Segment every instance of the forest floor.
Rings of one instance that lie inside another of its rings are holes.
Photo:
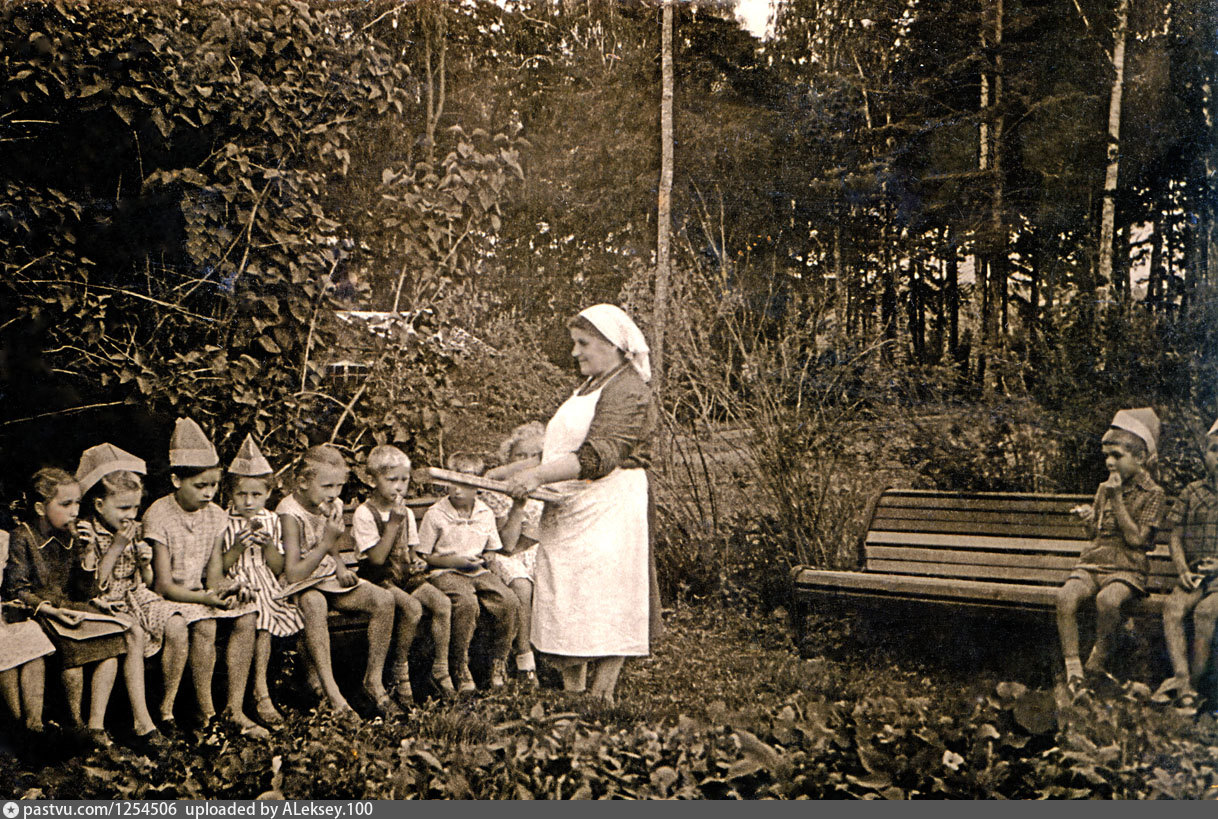
[[[178,739],[158,760],[139,755],[122,746],[80,757],[53,748],[0,752],[0,796],[71,798],[543,798],[706,798],[1201,797],[1218,795],[1218,728],[1212,715],[1190,716],[1149,704],[1146,680],[1117,686],[1071,705],[1055,700],[1042,631],[1015,626],[1001,633],[914,619],[880,622],[820,617],[809,622],[816,656],[801,658],[782,611],[762,615],[706,603],[667,612],[668,632],[650,658],[627,663],[616,707],[593,703],[546,686],[535,692],[516,685],[449,705],[427,700],[398,725],[368,720],[352,731],[284,692],[290,724],[267,742],[252,741],[216,728],[201,739]]]

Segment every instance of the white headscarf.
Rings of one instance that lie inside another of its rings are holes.
[[[590,322],[607,340],[624,353],[627,360],[645,382],[649,382],[651,377],[648,345],[642,332],[629,316],[620,308],[611,304],[598,304],[581,311],[578,315]]]

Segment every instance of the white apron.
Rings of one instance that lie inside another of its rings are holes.
[[[584,657],[641,656],[649,654],[648,485],[645,469],[617,469],[597,480],[573,480],[548,485],[568,496],[562,503],[547,503],[540,523],[533,606],[532,643],[539,651],[557,655]],[[543,464],[575,452],[585,442],[603,386],[588,395],[574,394],[562,405],[547,425],[542,457]]]

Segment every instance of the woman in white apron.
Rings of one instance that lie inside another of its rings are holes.
[[[647,468],[651,457],[650,439],[656,428],[656,412],[648,382],[650,373],[647,344],[640,330],[621,308],[603,303],[584,310],[568,324],[573,343],[572,353],[587,381],[562,405],[547,425],[541,464],[515,474],[508,482],[513,496],[522,497],[544,483],[566,496],[562,502],[547,503],[540,524],[533,607],[533,645],[560,665],[566,691],[584,691],[589,663],[594,667],[590,693],[611,702],[625,657],[648,655],[654,619],[658,623],[658,599],[649,545]]]

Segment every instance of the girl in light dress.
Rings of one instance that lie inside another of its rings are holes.
[[[396,610],[392,593],[357,577],[336,557],[345,531],[341,493],[350,473],[342,453],[330,445],[312,446],[304,453],[296,490],[283,498],[275,509],[282,525],[285,565],[282,579],[297,593],[296,600],[304,620],[304,631],[312,668],[311,684],[317,682],[333,710],[347,723],[359,720],[338,686],[333,673],[327,615],[330,608],[368,614],[368,652],[363,683],[363,693],[382,717],[399,718],[403,712],[385,690],[382,677],[391,642]]]
[[[265,507],[274,487],[273,469],[248,434],[237,455],[228,468],[229,522],[219,545],[224,573],[228,581],[237,585],[240,599],[252,602],[256,606],[257,626],[252,668],[256,716],[272,728],[282,725],[283,718],[271,699],[267,677],[273,637],[285,637],[298,633],[304,624],[297,606],[282,597],[283,588],[277,576],[284,570],[285,556],[279,517]]]
[[[42,716],[45,687],[45,666],[44,657],[54,652],[54,647],[35,621],[5,623],[3,601],[0,601],[0,693],[14,717],[23,721],[25,729],[32,733],[41,733],[43,729]],[[3,582],[4,570],[9,554],[9,532],[0,531],[0,586]]]
[[[515,661],[518,674],[528,685],[537,686],[536,663],[531,644],[531,620],[535,562],[537,551],[537,530],[543,506],[535,499],[515,504],[508,496],[493,492],[485,492],[480,495],[495,514],[503,549],[501,553],[492,553],[488,557],[489,568],[508,586],[519,600],[518,630],[515,640]],[[532,421],[516,427],[500,447],[499,455],[503,465],[487,472],[486,477],[502,480],[524,469],[540,464],[545,428],[540,422]]]

